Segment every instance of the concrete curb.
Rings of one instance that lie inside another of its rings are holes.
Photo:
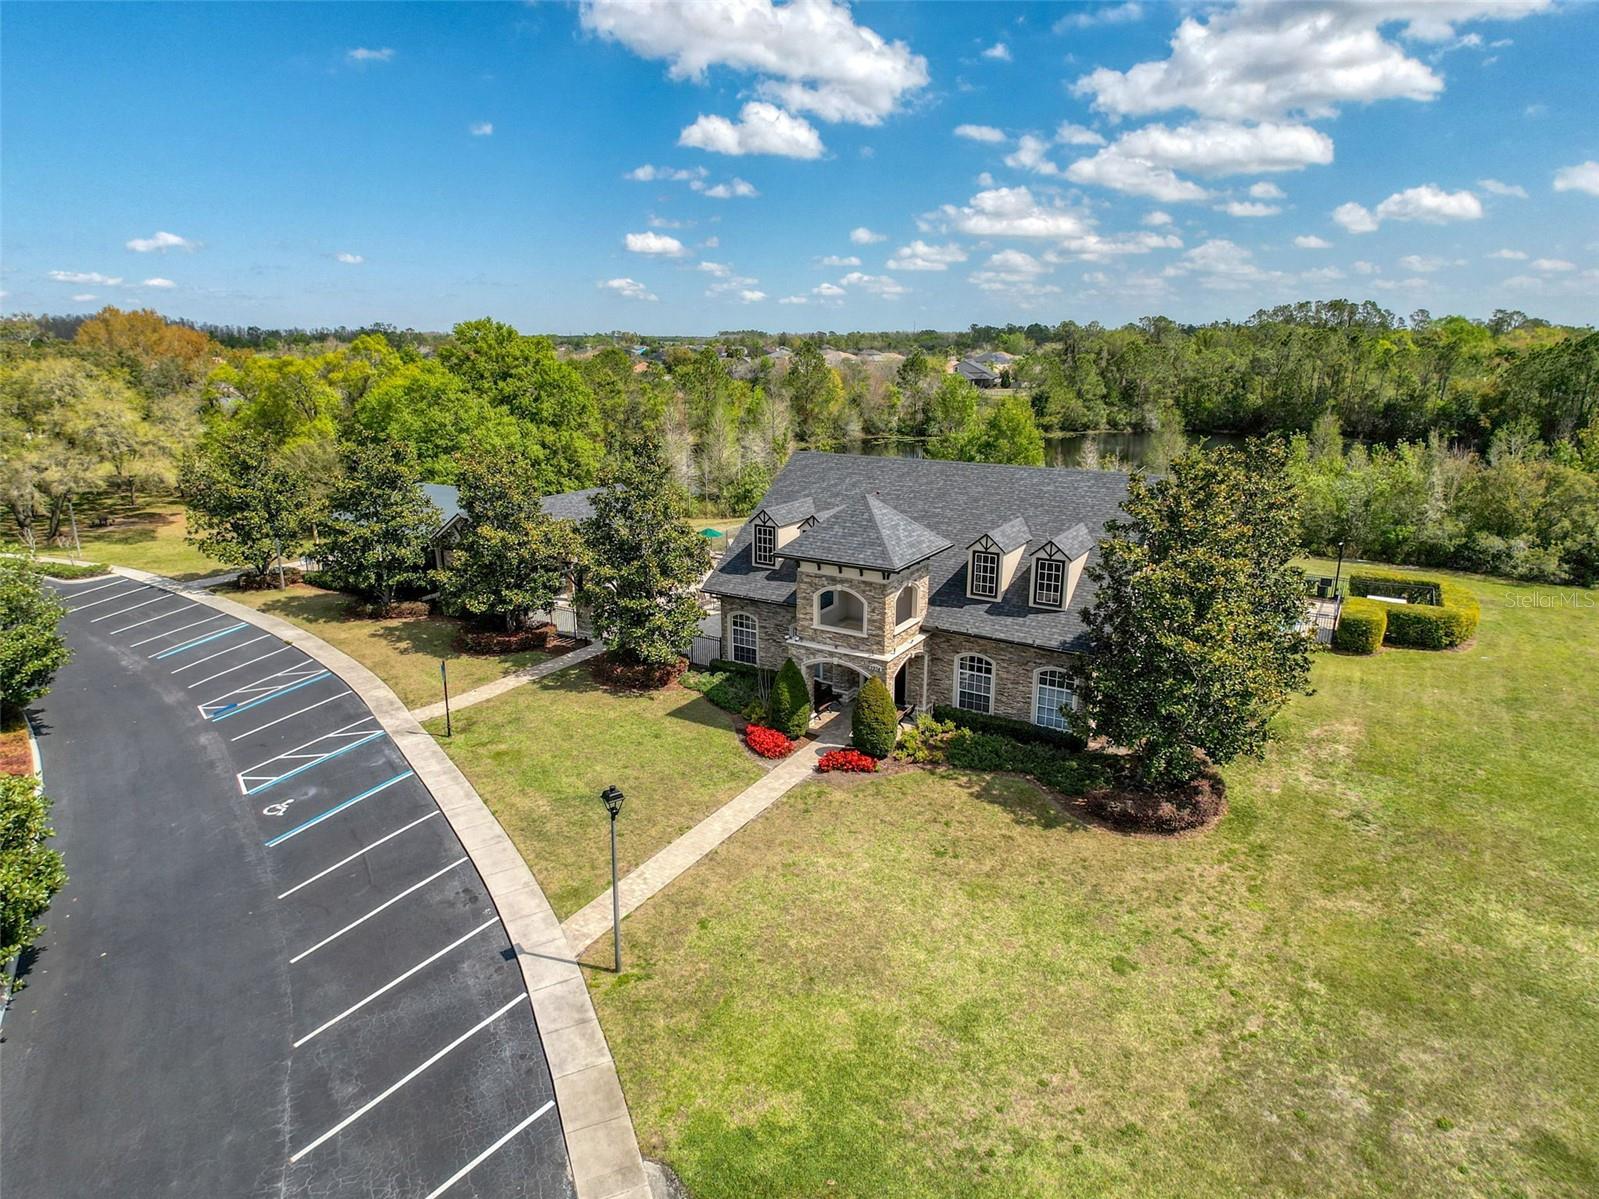
[[[131,568],[113,567],[113,573],[178,593],[261,628],[301,650],[340,677],[369,708],[434,797],[481,876],[516,951],[555,1088],[556,1101],[578,1199],[649,1199],[649,1188],[632,1123],[609,1050],[576,958],[536,878],[472,785],[387,686],[366,667],[299,626],[198,588]]]

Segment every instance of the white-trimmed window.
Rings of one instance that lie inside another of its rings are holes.
[[[992,712],[994,688],[994,665],[988,658],[979,655],[968,654],[959,656],[956,661],[955,694],[955,706],[962,709],[986,714]]]
[[[752,538],[752,563],[758,567],[770,568],[775,566],[776,535],[777,531],[773,525],[757,524],[753,527]]]
[[[896,628],[902,627],[914,621],[917,617],[918,592],[916,585],[912,583],[905,586],[897,595],[895,605],[895,620]]]
[[[1033,565],[1033,606],[1057,609],[1063,605],[1066,571],[1066,562],[1061,559],[1037,558]]]
[[[1064,732],[1070,727],[1061,709],[1075,708],[1075,698],[1071,685],[1071,676],[1066,670],[1047,667],[1036,672],[1034,678],[1033,722],[1040,726]]]
[[[861,596],[848,588],[839,587],[821,590],[816,594],[813,624],[818,628],[855,634],[864,634],[866,630],[866,606]]]
[[[758,665],[758,630],[755,618],[746,613],[734,613],[730,619],[730,645],[733,662]]]
[[[998,598],[999,555],[991,551],[975,550],[971,553],[970,572],[970,592],[973,596],[983,598]]]

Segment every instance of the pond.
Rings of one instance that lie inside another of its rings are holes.
[[[1232,434],[1187,435],[1168,432],[1127,432],[1106,431],[1045,436],[1045,464],[1052,466],[1113,465],[1161,469],[1187,446],[1196,443],[1206,448],[1222,445],[1241,446],[1246,438]],[[848,447],[850,452],[879,456],[922,457],[925,443],[912,439],[869,439]]]

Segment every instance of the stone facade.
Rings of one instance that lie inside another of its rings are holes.
[[[1047,667],[1069,669],[1076,660],[1075,655],[1034,647],[949,632],[935,631],[929,637],[928,687],[927,706],[955,703],[955,664],[958,656],[970,653],[983,655],[994,664],[994,714],[1030,722],[1033,718],[1034,672]]]
[[[721,628],[721,657],[729,662],[734,660],[732,641],[732,616],[736,613],[744,613],[753,617],[757,624],[757,639],[758,667],[776,672],[788,655],[787,639],[794,622],[793,608],[783,605],[728,598],[723,598],[721,602],[722,613]]]

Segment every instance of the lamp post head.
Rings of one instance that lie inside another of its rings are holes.
[[[626,796],[615,786],[613,785],[607,787],[600,796],[610,816],[613,820],[618,816]]]

